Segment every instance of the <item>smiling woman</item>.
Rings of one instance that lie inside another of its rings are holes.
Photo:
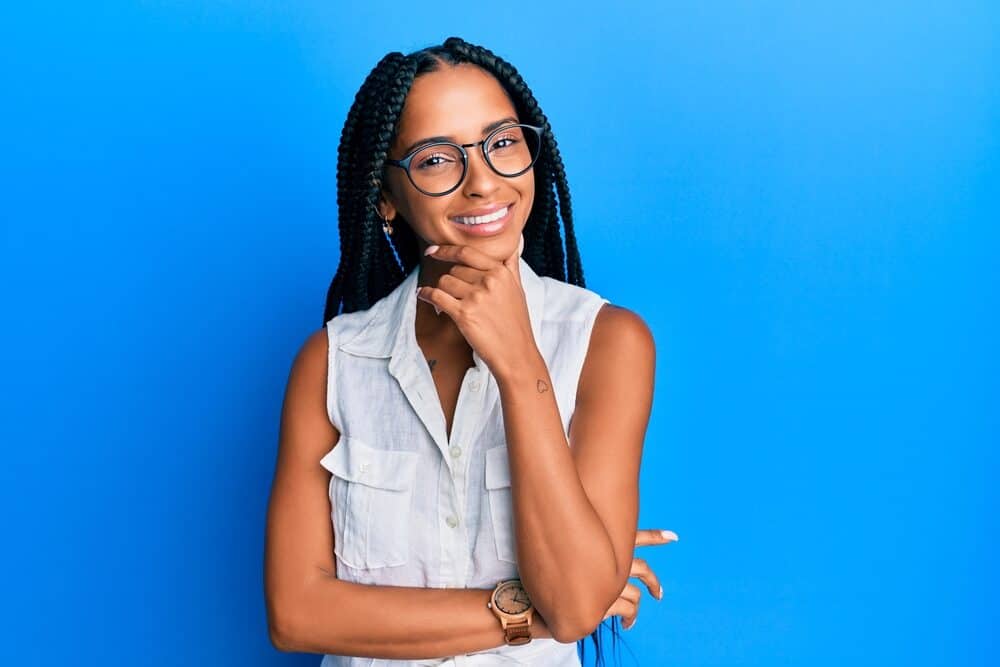
[[[600,663],[600,627],[609,617],[635,623],[641,591],[627,579],[638,577],[659,600],[663,588],[633,547],[677,540],[672,531],[637,531],[639,465],[652,400],[655,354],[652,336],[641,318],[585,287],[562,160],[548,121],[518,71],[488,50],[455,38],[411,54],[390,53],[377,64],[358,92],[344,125],[338,160],[338,201],[342,256],[328,293],[322,329],[309,336],[293,364],[282,413],[279,453],[268,514],[265,581],[271,640],[281,650],[324,653],[323,665],[581,665],[582,640],[592,634]]]

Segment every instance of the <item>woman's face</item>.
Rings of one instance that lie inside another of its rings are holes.
[[[534,169],[514,178],[501,177],[486,164],[480,147],[468,148],[468,170],[459,187],[447,195],[435,197],[425,195],[414,187],[403,169],[387,165],[380,206],[382,216],[392,218],[398,214],[405,218],[421,241],[420,249],[432,244],[471,245],[497,260],[504,260],[516,251],[534,199]],[[411,146],[429,137],[446,137],[458,145],[482,141],[489,132],[482,129],[504,119],[511,123],[518,122],[516,111],[499,82],[490,74],[475,65],[461,64],[456,66],[444,65],[442,70],[424,74],[415,79],[402,110],[398,133],[389,150],[389,159],[401,159],[411,150]],[[454,217],[482,215],[506,206],[510,207],[505,224],[498,230],[485,233],[473,226],[455,222]]]

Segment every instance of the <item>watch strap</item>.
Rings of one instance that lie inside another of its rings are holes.
[[[504,629],[506,641],[508,645],[520,645],[529,643],[531,640],[530,626],[527,619],[517,622],[508,622]]]

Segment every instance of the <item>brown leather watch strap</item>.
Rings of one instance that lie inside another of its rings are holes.
[[[520,645],[529,643],[531,639],[530,627],[526,619],[518,623],[508,623],[505,629],[506,642],[510,645]]]

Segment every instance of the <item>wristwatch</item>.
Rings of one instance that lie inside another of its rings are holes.
[[[521,645],[529,643],[532,639],[530,629],[534,609],[520,579],[511,579],[498,582],[492,593],[490,602],[486,604],[500,621],[505,634],[506,644],[511,645]]]

